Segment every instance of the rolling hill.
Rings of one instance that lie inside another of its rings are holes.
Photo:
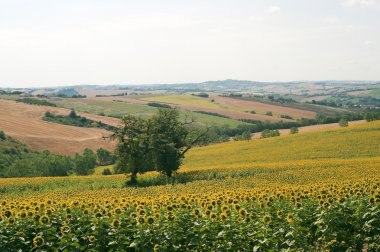
[[[82,152],[86,148],[90,148],[94,150],[101,147],[110,149],[114,146],[110,141],[102,139],[103,136],[107,136],[111,133],[103,129],[91,128],[83,128],[64,125],[43,121],[42,117],[47,110],[56,114],[68,114],[70,110],[60,108],[41,106],[30,105],[8,100],[0,100],[0,129],[10,136],[24,143],[32,149],[41,151],[48,150],[54,153],[65,155],[72,155],[78,152]],[[101,121],[113,125],[118,125],[119,120],[116,119],[80,113],[80,115],[93,120]]]

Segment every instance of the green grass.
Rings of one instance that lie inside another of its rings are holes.
[[[113,171],[113,165],[109,165],[105,166],[99,166],[94,169],[94,173],[91,175],[102,175],[102,172],[106,169],[108,168],[112,173]]]

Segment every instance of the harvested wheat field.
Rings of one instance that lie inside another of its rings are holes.
[[[211,97],[218,103],[223,106],[235,107],[240,108],[244,110],[253,110],[257,112],[271,112],[278,115],[284,115],[291,116],[295,118],[316,118],[316,113],[311,111],[292,108],[280,105],[275,105],[264,103],[254,101],[250,101],[232,98],[226,97],[216,96]]]
[[[59,108],[30,105],[7,100],[0,100],[0,129],[10,136],[24,143],[32,149],[41,151],[48,150],[54,153],[65,155],[72,155],[78,152],[82,152],[86,147],[95,150],[101,147],[112,150],[113,144],[110,140],[103,140],[103,136],[109,136],[110,132],[102,129],[90,128],[83,128],[58,124],[41,120],[43,115],[47,111],[59,114],[68,114],[70,110]],[[94,120],[102,121],[107,123],[108,118],[80,113],[78,114]],[[109,121],[116,125],[118,121],[110,118]]]
[[[309,126],[299,127],[299,133],[303,133],[316,131],[329,130],[333,129],[340,128],[339,123],[332,123],[330,124],[311,125]],[[366,121],[364,120],[361,120],[357,121],[351,121],[349,122],[349,126],[352,126],[366,123]],[[290,133],[290,129],[280,129],[279,131],[281,136],[284,135],[289,135]],[[252,139],[259,139],[261,136],[261,132],[257,132],[259,133],[254,133]]]

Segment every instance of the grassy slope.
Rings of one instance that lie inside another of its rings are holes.
[[[73,101],[73,100],[64,99],[64,100],[55,103],[60,107],[62,107],[70,109],[73,108],[78,111],[85,112],[93,114],[98,114],[103,113],[109,116],[122,116],[129,113],[140,116],[144,118],[150,117],[157,112],[157,108],[152,107],[144,105],[127,103],[123,102],[103,101],[97,101],[82,99]],[[183,118],[187,115],[194,118],[197,121],[203,124],[208,125],[228,125],[232,127],[236,127],[236,126],[244,123],[231,119],[214,116],[191,112],[186,112],[184,111],[180,113]]]
[[[288,162],[300,160],[308,160],[335,159],[339,158],[343,159],[367,157],[380,157],[380,121],[333,130],[313,132],[296,135],[283,136],[275,138],[255,140],[248,142],[232,142],[192,149],[185,160],[184,168],[199,168],[207,166],[220,167],[235,165],[246,165],[258,163]]]

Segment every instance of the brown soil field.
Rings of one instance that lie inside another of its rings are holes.
[[[111,150],[114,144],[108,140],[104,140],[102,136],[109,136],[110,132],[102,129],[92,128],[85,128],[63,125],[55,123],[43,121],[42,117],[47,110],[56,114],[68,114],[70,110],[59,108],[30,105],[7,100],[0,100],[0,130],[2,130],[8,135],[23,142],[32,149],[41,151],[48,150],[54,153],[65,155],[74,155],[75,153],[82,152],[86,147],[95,150],[101,147]],[[86,114],[84,113],[77,113],[81,115],[94,120],[102,121],[106,123],[118,124],[118,120],[116,119]]]
[[[337,123],[332,123],[330,124],[324,124],[307,126],[303,127],[299,127],[299,133],[297,134],[315,131],[326,130],[342,127]],[[349,126],[361,124],[366,123],[366,121],[365,120],[362,120],[358,121],[353,121],[349,122]],[[289,135],[290,133],[290,129],[282,129],[280,130],[279,131],[281,136],[284,135]],[[259,139],[261,136],[261,132],[257,132],[259,133],[254,133],[252,139]]]
[[[362,90],[360,91],[355,91],[346,93],[349,95],[356,96],[368,96],[371,92],[371,90]]]
[[[263,112],[267,112],[271,111],[275,114],[291,116],[295,118],[315,118],[317,113],[310,111],[293,108],[291,108],[279,105],[273,105],[254,101],[250,101],[225,97],[218,96],[214,96],[210,97],[218,103],[224,106],[237,107],[246,110],[253,110]]]

